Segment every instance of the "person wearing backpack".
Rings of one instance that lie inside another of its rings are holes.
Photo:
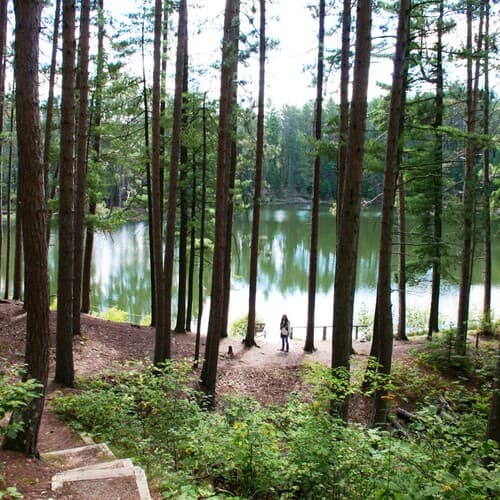
[[[280,322],[280,333],[282,344],[281,351],[285,351],[288,352],[289,350],[289,343],[288,339],[290,331],[290,322],[286,314],[283,314],[283,315]]]

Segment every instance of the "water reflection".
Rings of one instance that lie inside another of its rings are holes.
[[[306,325],[309,252],[310,210],[302,208],[264,208],[261,213],[261,226],[259,244],[259,267],[256,305],[258,318],[267,323],[269,333],[277,333],[280,315],[286,312],[295,326]],[[94,312],[114,307],[128,312],[130,322],[140,322],[150,314],[150,278],[147,224],[139,222],[127,224],[114,232],[96,234],[92,270],[92,307]],[[380,226],[379,214],[372,212],[362,212],[355,303],[355,318],[363,309],[371,315],[374,308]],[[318,270],[315,320],[317,325],[328,325],[332,322],[335,257],[335,218],[325,207],[320,210],[318,249]],[[247,212],[236,217],[233,238],[232,284],[229,318],[230,322],[247,314],[248,306],[248,278],[250,257],[251,213]],[[457,282],[444,283],[440,307],[444,323],[453,323],[456,315]],[[429,304],[429,282],[425,275],[420,284],[408,288],[408,308],[426,310]],[[52,236],[49,254],[49,270],[51,278],[51,295],[56,296],[57,272],[57,232]],[[477,268],[471,292],[471,312],[477,315],[482,305],[481,269]],[[493,276],[492,305],[500,303],[500,266],[497,258],[493,263]],[[493,255],[500,249],[500,236],[494,230]],[[210,290],[210,268],[206,265],[204,289]],[[203,327],[205,327],[209,308],[208,296],[204,305]],[[173,297],[177,292],[177,276],[174,276]],[[193,311],[198,311],[196,290]],[[172,305],[174,318],[176,302]],[[398,299],[394,293],[393,302]]]

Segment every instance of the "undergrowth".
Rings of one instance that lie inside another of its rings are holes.
[[[11,412],[21,409],[30,403],[31,400],[40,396],[42,385],[32,378],[26,377],[26,371],[17,369],[13,367],[9,367],[0,369],[0,421],[9,416]],[[2,436],[15,437],[18,432],[22,429],[23,421],[17,418],[15,422],[9,421],[0,426],[0,446],[2,441]],[[7,484],[2,474],[1,465],[0,467],[0,499],[4,498],[9,499],[21,498],[21,495],[16,488]]]
[[[54,410],[75,428],[89,432],[96,440],[108,442],[118,456],[130,457],[147,470],[149,480],[166,498],[285,499],[486,499],[500,495],[499,452],[494,442],[484,442],[488,405],[488,391],[467,390],[457,384],[443,395],[442,385],[422,377],[421,388],[417,387],[418,372],[395,371],[390,390],[402,392],[405,386],[422,401],[415,411],[415,421],[401,434],[344,423],[331,417],[326,409],[323,390],[326,385],[320,370],[311,371],[317,389],[309,403],[292,396],[284,406],[265,408],[253,399],[233,396],[226,397],[219,412],[206,412],[200,408],[189,363],[168,363],[160,370],[148,366],[83,380],[77,393],[57,396],[52,403]]]

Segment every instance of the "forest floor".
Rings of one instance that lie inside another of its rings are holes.
[[[233,393],[252,396],[264,405],[284,403],[291,393],[299,393],[306,390],[302,368],[308,362],[320,362],[329,365],[331,361],[331,341],[317,340],[314,354],[306,354],[303,350],[303,340],[290,340],[290,353],[282,352],[278,330],[271,325],[266,325],[267,335],[257,338],[258,347],[245,349],[240,338],[226,338],[221,341],[218,368],[217,392],[219,401],[224,394]],[[76,377],[91,375],[104,370],[123,368],[124,364],[129,361],[151,359],[154,345],[154,329],[125,323],[118,323],[96,318],[89,315],[81,315],[81,334],[74,338],[74,363]],[[0,475],[5,477],[7,485],[15,485],[25,498],[31,499],[54,498],[50,488],[51,477],[59,471],[55,465],[12,452],[0,451]],[[39,451],[46,452],[81,446],[82,442],[81,436],[73,431],[52,412],[50,402],[56,390],[62,390],[53,381],[56,315],[51,313],[50,321],[51,335],[51,367],[47,397],[39,435]],[[4,365],[19,365],[23,364],[26,315],[20,303],[0,301],[0,371]],[[196,334],[172,334],[172,359],[192,359]],[[394,341],[394,359],[404,361],[410,357],[409,348],[423,346],[425,342],[425,337],[417,337],[408,342]],[[354,347],[353,365],[366,362],[371,343],[356,341]],[[351,413],[359,422],[368,422],[369,416],[364,401],[353,399]],[[205,340],[202,336],[200,353],[203,357]],[[230,345],[234,355],[226,354]]]

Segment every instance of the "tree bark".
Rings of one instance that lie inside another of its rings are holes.
[[[180,171],[179,175],[180,213],[179,244],[179,253],[177,311],[177,317],[175,331],[177,333],[186,333],[186,324],[187,276],[188,269],[187,264],[187,257],[188,219],[189,215],[188,210],[188,149],[185,144],[181,144],[180,149]],[[188,86],[188,55],[186,47],[184,51],[183,72],[183,79],[182,83],[183,89],[182,106],[181,129],[185,128],[187,124],[187,115],[186,110]]]
[[[255,345],[256,301],[258,265],[259,243],[260,211],[262,184],[262,179],[264,148],[264,126],[265,72],[266,48],[266,4],[265,0],[260,0],[259,65],[259,86],[257,120],[256,155],[252,226],[250,257],[249,288],[249,302],[247,331],[244,341],[245,347],[249,348]]]
[[[198,313],[196,333],[194,359],[194,367],[198,367],[201,335],[201,325],[203,310],[203,289],[205,237],[206,203],[207,165],[207,134],[206,99],[206,92],[203,97],[202,114],[202,167],[201,190],[200,213],[201,217],[200,226],[200,240],[199,263],[198,286]]]
[[[22,210],[20,204],[20,200],[22,197],[22,186],[18,182],[17,191],[16,207],[15,212],[16,216],[15,239],[14,262],[13,285],[13,300],[21,300],[22,294],[22,271],[23,249],[22,222]]]
[[[349,100],[348,96],[349,82],[350,39],[351,21],[351,0],[343,0],[342,27],[341,63],[340,84],[339,122],[338,153],[337,191],[336,210],[337,233],[339,233],[341,216],[344,185],[347,165],[347,147],[349,127]]]
[[[1,0],[0,3],[0,134],[3,134],[4,128],[5,91],[6,48],[7,36],[7,0]],[[3,147],[4,143],[3,139],[0,139],[0,185],[3,185],[3,165],[4,161],[3,154]],[[0,226],[0,269],[2,268],[3,246],[3,222]],[[3,213],[3,190],[0,190],[0,213]]]
[[[85,204],[87,185],[87,169],[88,153],[87,149],[88,137],[88,107],[89,85],[88,78],[89,60],[90,24],[90,0],[81,0],[80,25],[79,83],[79,99],[77,145],[76,174],[76,191],[74,217],[75,221],[74,242],[74,268],[73,291],[73,335],[80,335],[80,318],[81,304],[84,248],[85,228]]]
[[[180,156],[181,142],[183,91],[187,74],[185,67],[187,47],[187,7],[186,0],[180,0],[177,43],[175,87],[173,109],[173,115],[168,192],[167,223],[165,241],[165,259],[164,263],[165,277],[165,298],[164,302],[166,335],[165,342],[164,360],[170,357],[171,322],[173,272],[175,240],[176,205],[177,183]]]
[[[229,216],[228,212],[230,207],[229,192],[231,169],[233,136],[236,129],[235,102],[237,74],[239,31],[239,20],[240,4],[239,0],[226,0],[222,54],[221,81],[217,159],[217,185],[214,251],[212,273],[212,288],[208,331],[204,362],[200,382],[200,387],[207,397],[206,402],[207,406],[212,407],[215,403],[216,377],[217,372],[219,341],[223,332],[227,330],[227,302],[225,296],[226,275],[230,270],[226,269],[227,244],[229,246],[227,227],[229,223]]]
[[[225,260],[223,282],[223,315],[221,323],[222,327],[220,331],[221,338],[228,338],[228,316],[230,301],[231,279],[231,264],[232,242],[232,232],[234,212],[234,195],[236,174],[237,154],[237,146],[235,137],[236,133],[236,123],[230,146],[230,153],[228,185],[228,201],[226,219],[226,235]],[[233,109],[236,110],[236,87],[233,90]],[[234,115],[236,121],[236,113]]]
[[[444,2],[441,0],[439,4],[439,11],[436,52],[436,59],[435,105],[436,109],[434,126],[435,130],[434,149],[434,158],[436,171],[433,192],[434,217],[433,218],[433,242],[434,254],[432,264],[432,274],[431,297],[428,331],[428,339],[432,338],[433,333],[439,331],[439,304],[441,281],[441,258],[442,236],[443,188],[443,151],[442,134],[440,130],[443,124],[443,68],[442,61],[443,45],[442,40],[444,25]]]
[[[189,253],[188,274],[186,316],[185,328],[187,332],[192,332],[192,318],[193,310],[194,288],[195,261],[196,259],[196,223],[195,223],[197,199],[197,159],[196,154],[192,153],[191,186],[191,208],[190,206],[191,220],[189,229],[190,249]]]
[[[337,243],[333,316],[332,355],[332,370],[343,368],[349,371],[352,348],[352,334],[353,312],[360,220],[361,196],[361,186],[363,170],[365,132],[366,128],[367,94],[371,47],[371,21],[372,5],[371,0],[359,0],[357,5],[356,40],[352,101],[350,111],[347,158],[346,163],[347,167],[342,197],[342,205]],[[331,412],[339,414],[347,421],[348,415],[348,402],[346,397],[341,407],[332,402]]]
[[[467,344],[468,322],[471,280],[473,261],[472,257],[473,241],[474,193],[474,160],[476,148],[473,135],[475,130],[476,120],[475,116],[476,106],[473,89],[473,57],[472,53],[473,49],[472,38],[473,8],[472,0],[467,0],[467,35],[466,39],[467,61],[466,101],[467,105],[467,132],[463,189],[463,211],[462,216],[463,230],[460,273],[460,281],[457,320],[457,330],[455,338],[455,349],[458,355],[466,355]]]
[[[490,164],[490,149],[487,144],[483,151],[483,187],[484,193],[483,197],[484,225],[485,229],[484,238],[484,286],[483,309],[483,317],[482,321],[484,334],[492,334],[491,294],[492,280],[492,255],[491,232],[491,184],[489,162]],[[483,0],[485,15],[485,31],[484,38],[485,42],[484,53],[484,63],[483,120],[483,133],[487,138],[490,132],[489,130],[490,96],[489,71],[490,29],[489,31],[490,17],[490,5],[489,0]]]
[[[101,135],[100,128],[102,116],[102,95],[104,80],[104,25],[103,0],[98,0],[97,43],[96,83],[94,93],[93,121],[92,142],[92,158],[94,162],[99,163],[101,155]],[[85,247],[83,260],[82,293],[81,312],[89,313],[91,308],[91,269],[94,238],[94,229],[92,225],[87,225],[85,241]],[[96,197],[89,193],[88,211],[89,215],[95,215],[97,207]]]
[[[324,60],[324,38],[325,0],[320,0],[319,5],[318,57],[317,62],[316,89],[316,97],[314,119],[314,133],[316,152],[314,159],[314,165],[312,203],[311,220],[310,247],[309,273],[308,280],[308,308],[306,334],[306,338],[304,347],[304,351],[311,353],[315,350],[314,341],[314,329],[315,307],[317,272],[317,264],[319,221],[319,211],[320,195],[319,190],[321,170],[321,157],[319,149],[319,143],[322,137],[322,108],[323,86]]]
[[[12,179],[13,147],[11,142],[9,146],[8,162],[7,185],[7,191],[6,210],[7,214],[6,231],[7,231],[6,246],[5,273],[5,289],[4,298],[8,299],[9,296],[10,280],[11,252],[11,231],[12,223],[11,225],[12,189]],[[12,106],[10,112],[10,124],[9,129],[12,136],[13,134],[14,106]]]
[[[398,271],[398,325],[396,338],[399,340],[408,340],[406,332],[406,285],[407,281],[406,274],[406,209],[404,177],[403,171],[401,169],[399,173],[398,191],[399,207],[398,206],[399,228],[399,248]]]
[[[10,419],[17,422],[22,419],[24,423],[23,429],[14,436],[6,436],[3,445],[5,449],[17,450],[29,455],[38,455],[37,448],[38,432],[44,405],[44,395],[48,377],[49,359],[49,295],[46,230],[47,217],[43,161],[42,156],[38,88],[38,59],[39,47],[38,38],[41,25],[41,13],[44,2],[33,0],[15,0],[14,5],[16,18],[15,39],[15,71],[17,83],[16,103],[19,168],[22,200],[20,204],[25,222],[23,230],[25,253],[25,289],[27,312],[25,361],[27,369],[27,376],[35,378],[42,386],[40,397],[35,398],[24,408],[14,412]]]
[[[52,140],[53,108],[54,110],[54,95],[55,79],[57,67],[57,55],[59,35],[60,14],[61,6],[61,0],[56,0],[53,29],[52,45],[51,62],[49,76],[47,107],[45,125],[45,134],[43,155],[45,182],[45,194],[48,202],[50,192],[50,156]],[[50,229],[51,211],[48,212],[47,238],[50,242]]]
[[[155,291],[155,308],[156,312],[155,327],[156,334],[155,338],[154,359],[155,364],[162,363],[167,357],[167,330],[165,322],[165,311],[164,307],[165,293],[165,285],[163,272],[162,251],[162,212],[160,164],[161,137],[160,128],[160,74],[161,60],[160,55],[162,31],[162,0],[155,0],[154,47],[153,87],[152,112],[152,159],[151,163],[152,207],[153,264],[151,271],[154,275]]]
[[[398,172],[398,161],[402,128],[402,117],[404,113],[405,93],[405,73],[407,65],[407,48],[411,0],[400,0],[398,25],[389,116],[388,123],[384,178],[384,185],[379,258],[375,320],[373,334],[373,344],[379,343],[379,350],[377,360],[379,373],[388,376],[391,371],[393,343],[393,326],[391,296],[392,237],[394,213],[394,205]],[[381,424],[386,422],[389,409],[387,394],[387,389],[384,385],[376,389],[374,401],[374,424]]]
[[[56,357],[56,364],[55,381],[65,386],[72,386],[74,382],[74,374],[72,344],[73,331],[72,326],[72,319],[74,264],[73,244],[74,240],[74,218],[73,214],[75,198],[74,173],[75,123],[75,0],[63,0],[63,73],[61,111],[60,186],[59,205],[59,239],[57,293]]]

